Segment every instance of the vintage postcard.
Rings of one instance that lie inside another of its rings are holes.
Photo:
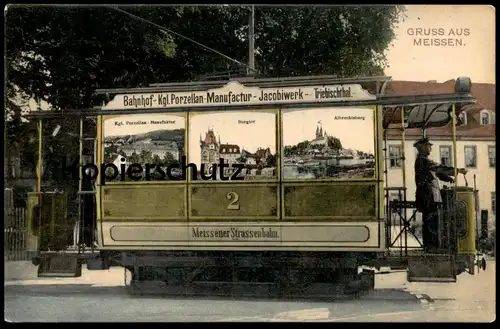
[[[484,5],[223,5],[9,5],[5,7],[6,35],[4,210],[5,320],[15,322],[278,322],[490,322],[496,319],[496,154],[495,7]]]

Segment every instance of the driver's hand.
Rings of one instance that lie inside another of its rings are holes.
[[[457,171],[461,174],[466,175],[468,171],[464,168],[461,168]]]

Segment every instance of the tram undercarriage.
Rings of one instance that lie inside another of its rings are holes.
[[[374,289],[374,271],[364,270],[359,274],[354,260],[351,266],[344,260],[349,259],[354,255],[310,253],[276,253],[268,252],[260,253],[228,252],[216,254],[203,252],[199,253],[129,253],[125,252],[121,255],[124,266],[131,274],[128,290],[134,294],[152,293],[166,295],[235,295],[245,297],[269,296],[282,298],[313,297],[321,298],[326,297],[357,294]]]

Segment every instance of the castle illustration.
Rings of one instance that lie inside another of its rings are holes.
[[[248,152],[243,148],[236,144],[222,143],[220,139],[220,135],[216,136],[213,129],[209,128],[205,134],[205,139],[200,134],[201,164],[204,164],[206,174],[213,164],[218,164],[221,157],[225,161],[223,162],[231,165],[237,163],[244,163],[247,168],[251,168],[264,162],[272,154],[269,148],[264,149],[260,148],[254,153]]]
[[[315,135],[315,139],[311,141],[311,145],[327,145],[328,143],[328,137],[332,137],[328,135],[326,129],[324,132],[321,123],[322,122],[318,122],[318,126],[317,126]]]

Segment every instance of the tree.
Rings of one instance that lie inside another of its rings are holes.
[[[276,165],[276,155],[269,154],[266,158],[265,163],[265,167],[271,168],[269,167],[275,167]]]
[[[167,167],[171,165],[176,165],[180,164],[180,162],[176,160],[172,154],[173,153],[167,152],[166,152],[163,159],[163,164]]]
[[[93,97],[93,91],[97,88],[116,86],[139,86],[148,83],[152,79],[163,59],[174,54],[176,48],[170,38],[156,29],[136,22],[111,9],[103,7],[89,7],[9,6],[6,16],[7,24],[7,66],[9,82],[31,95],[37,100],[45,100],[57,108],[69,109],[91,107],[98,99]],[[141,9],[137,7],[136,12],[140,13]],[[175,8],[165,8],[171,11]]]
[[[142,165],[141,160],[142,160],[140,156],[135,152],[133,152],[130,156],[129,158],[128,156],[127,162],[130,164],[137,163]]]
[[[234,63],[187,40],[161,32],[158,28],[132,18],[118,11],[105,7],[9,6],[6,15],[7,26],[6,35],[8,81],[35,98],[45,100],[57,108],[83,108],[99,103],[102,99],[92,96],[95,88],[137,87],[156,82],[191,80],[200,75],[234,68]],[[316,74],[334,74],[345,76],[380,73],[385,63],[384,52],[394,37],[393,27],[397,23],[403,8],[399,6],[341,6],[337,7],[268,7],[256,8],[255,25],[256,63],[264,76],[290,76]],[[193,39],[243,62],[247,60],[247,25],[248,7],[154,7],[127,7],[128,12],[146,19]]]
[[[236,161],[240,163],[245,164],[247,162],[247,158],[243,156],[241,156],[237,158]]]
[[[139,163],[142,165],[153,162],[152,161],[152,152],[148,150],[143,150],[145,149],[141,150],[139,157],[141,162]]]
[[[154,154],[152,159],[152,163],[155,164],[160,164],[161,162],[161,161],[160,157],[156,154]]]
[[[387,63],[384,53],[395,36],[393,30],[404,12],[404,6],[345,6],[319,7],[310,6],[298,8],[290,7],[283,8],[269,7],[259,8],[256,14],[256,43],[259,53],[256,59],[259,70],[270,76],[291,76],[321,74],[335,74],[341,76],[374,75],[383,75],[383,69]]]
[[[118,155],[119,155],[117,146],[116,145],[112,145],[107,147],[104,149],[104,163],[110,163],[115,160]]]
[[[337,138],[329,136],[327,140],[328,146],[334,150],[338,151],[342,149],[343,148],[342,145],[341,141]]]
[[[296,145],[298,153],[299,152],[301,152],[309,147],[310,143],[310,142],[306,140],[307,141],[300,142]]]

